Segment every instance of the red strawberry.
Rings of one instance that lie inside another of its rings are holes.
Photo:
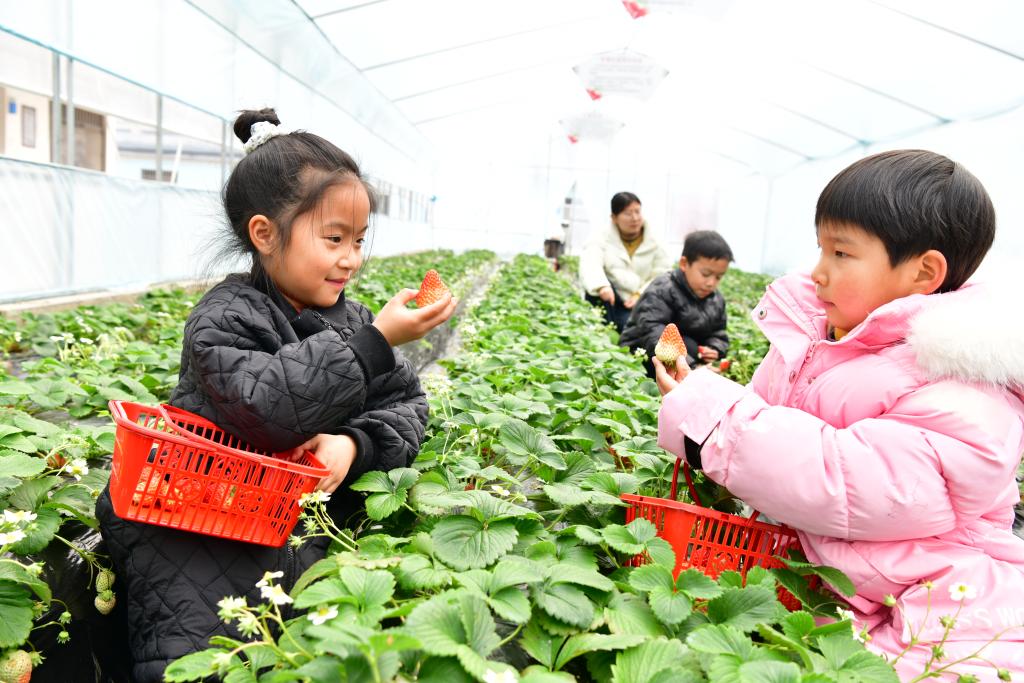
[[[725,371],[729,369],[731,362],[729,359],[725,359],[720,362],[719,367],[720,371]]]
[[[655,348],[655,354],[658,359],[667,366],[674,366],[677,359],[681,356],[685,358],[686,354],[686,348],[676,324],[669,323],[665,328]]]
[[[4,655],[0,662],[0,682],[5,683],[29,683],[32,672],[32,662],[31,655],[27,652],[23,650],[11,650]]]
[[[585,90],[592,100],[599,100],[602,96],[601,92],[595,89],[589,88]]]
[[[425,275],[419,291],[415,299],[418,307],[422,308],[434,303],[450,292],[446,285],[444,284],[436,270],[431,269],[427,271]]]

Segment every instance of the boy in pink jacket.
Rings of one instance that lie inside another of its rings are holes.
[[[980,286],[965,284],[994,242],[994,208],[982,184],[958,163],[928,151],[900,150],[863,158],[835,176],[819,197],[814,221],[821,255],[811,274],[783,276],[771,285],[752,315],[773,346],[746,388],[707,370],[689,371],[684,363],[669,371],[656,360],[658,385],[665,396],[659,416],[659,443],[768,516],[796,528],[809,561],[842,569],[858,588],[850,602],[856,622],[868,628],[871,648],[894,660],[917,640],[895,665],[904,681],[922,673],[951,616],[960,610],[939,660],[930,663],[947,681],[968,673],[984,680],[1024,676],[1024,540],[1012,535],[1013,507],[1020,497],[1014,475],[1024,449],[1024,343],[1016,309],[996,308]]]

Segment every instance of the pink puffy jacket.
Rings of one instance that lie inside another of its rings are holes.
[[[912,629],[924,641],[941,639],[940,617],[961,610],[939,666],[984,649],[981,656],[1018,677],[1024,673],[1024,540],[1012,535],[1013,505],[1020,499],[1014,475],[1024,448],[1024,343],[1019,310],[994,310],[980,287],[968,285],[951,294],[906,296],[881,307],[839,341],[827,340],[825,314],[809,277],[797,274],[774,281],[752,315],[773,345],[747,388],[706,370],[695,371],[665,398],[659,417],[659,444],[676,455],[684,454],[683,434],[704,445],[701,453],[705,473],[756,509],[797,529],[809,561],[839,568],[853,580],[858,594],[850,600],[857,619],[871,630],[870,647],[891,657],[905,650]],[[905,681],[921,673],[931,647],[921,647],[909,652],[896,667]],[[993,666],[976,660],[953,667],[958,673],[971,673],[983,680],[997,680]],[[976,597],[958,603],[951,599],[950,586],[960,581],[976,588]],[[883,606],[887,593],[896,596],[896,609]],[[924,581],[932,582],[930,610]],[[998,633],[1001,641],[984,647]]]

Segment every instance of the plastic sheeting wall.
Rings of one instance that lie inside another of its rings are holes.
[[[731,243],[741,245],[757,258],[750,261],[737,257],[740,264],[757,263],[760,270],[776,274],[813,267],[817,254],[813,222],[815,203],[820,192],[834,175],[862,156],[853,154],[826,161],[806,164],[773,180],[760,176],[747,178],[732,184],[721,192],[719,228]],[[1006,114],[978,121],[950,124],[882,145],[870,146],[863,151],[867,155],[891,149],[920,148],[943,154],[962,164],[980,180],[991,196],[997,212],[997,230],[995,244],[976,275],[983,279],[1003,279],[1013,274],[1024,258],[1024,175],[1019,162],[1024,154],[1024,139],[1019,134],[1024,128],[1024,107]]]

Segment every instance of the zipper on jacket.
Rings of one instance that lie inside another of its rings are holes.
[[[284,577],[285,581],[283,585],[287,586],[288,592],[291,592],[297,579],[295,575],[295,549],[291,544],[289,539],[286,543],[286,551],[284,573]],[[281,610],[283,620],[288,621],[293,615],[293,609],[291,603],[287,603]]]

